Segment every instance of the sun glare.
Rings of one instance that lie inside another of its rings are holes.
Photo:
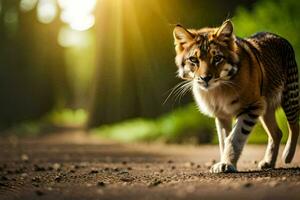
[[[75,30],[82,31],[88,30],[90,28],[95,24],[95,17],[93,14],[96,4],[96,0],[58,0],[58,3],[62,10],[61,16],[60,17],[62,21],[70,25],[71,28]]]
[[[55,3],[55,0],[41,0],[38,2],[37,9],[37,16],[39,21],[46,24],[50,23],[54,20],[57,15],[57,7]]]
[[[38,1],[39,0],[21,0],[20,3],[20,7],[21,11],[26,12],[31,11],[36,5]]]

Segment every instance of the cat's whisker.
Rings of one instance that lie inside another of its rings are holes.
[[[186,80],[184,81],[183,81],[179,83],[167,91],[169,93],[165,100],[164,100],[163,104],[165,104],[174,93],[178,93],[177,92],[180,88],[181,87],[185,84],[189,82],[190,81]]]

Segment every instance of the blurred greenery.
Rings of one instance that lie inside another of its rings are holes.
[[[144,119],[142,118],[130,120],[112,125],[102,126],[91,131],[94,134],[103,137],[125,142],[136,142],[141,141],[146,142],[157,141],[169,143],[189,143],[196,144],[209,143],[218,144],[218,139],[215,127],[214,120],[203,115],[199,112],[196,105],[190,103],[190,105],[177,109],[157,119]],[[260,123],[258,123],[255,127],[249,138],[248,142],[252,144],[263,144],[267,142],[267,135]],[[287,132],[288,130],[286,118],[282,109],[280,109],[276,112],[276,116],[280,129],[284,132],[282,143],[285,143],[287,139]]]
[[[299,35],[300,27],[300,20],[299,22],[300,14],[300,2],[297,0],[285,0],[275,1],[267,0],[263,0],[257,2],[251,10],[243,7],[238,7],[236,13],[233,18],[233,23],[234,21],[236,35],[242,37],[246,37],[258,32],[266,31],[275,33],[287,39],[293,46],[295,50],[298,64],[300,60],[300,39]]]
[[[74,110],[70,109],[62,109],[60,110],[55,110],[51,112],[36,120],[32,120],[24,121],[21,123],[19,123],[11,128],[6,130],[4,133],[10,134],[12,133],[21,136],[35,136],[44,134],[48,134],[50,132],[62,130],[66,129],[82,127],[82,125],[86,122],[87,118],[87,114],[85,110],[81,109]]]
[[[202,115],[194,104],[192,104],[185,107],[179,108],[167,114],[162,116],[157,119],[143,119],[141,118],[127,121],[113,125],[106,126],[102,126],[96,129],[92,130],[92,133],[100,135],[102,137],[106,137],[117,140],[125,142],[140,141],[152,141],[156,140],[165,142],[170,143],[207,143],[211,142],[213,138],[214,128],[214,120],[206,117]]]

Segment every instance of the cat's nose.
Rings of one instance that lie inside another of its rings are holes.
[[[207,83],[212,79],[212,74],[208,74],[205,76],[200,76],[200,79]]]

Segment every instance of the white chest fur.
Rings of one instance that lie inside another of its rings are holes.
[[[206,91],[200,89],[198,85],[194,83],[193,88],[193,94],[196,102],[199,108],[199,109],[202,113],[211,117],[229,117],[234,116],[239,108],[238,96],[233,94],[227,90],[222,90],[222,88],[217,88],[219,87]]]

